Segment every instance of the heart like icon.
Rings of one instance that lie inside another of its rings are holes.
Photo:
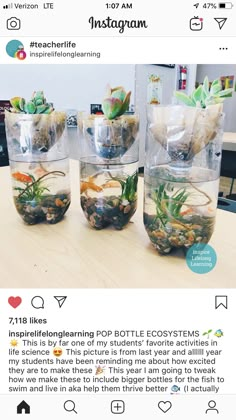
[[[8,302],[13,308],[17,308],[22,302],[21,296],[20,298],[19,296],[15,297],[12,296],[8,298]]]
[[[164,413],[166,413],[171,409],[172,405],[173,404],[169,401],[160,401],[158,404],[158,408]]]

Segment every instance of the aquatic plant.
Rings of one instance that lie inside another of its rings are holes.
[[[11,112],[15,113],[34,114],[50,114],[54,110],[51,104],[47,102],[45,97],[43,91],[34,91],[31,100],[27,101],[24,98],[20,97],[14,97],[10,100],[11,106],[12,104]]]
[[[187,193],[185,188],[182,188],[177,191],[171,196],[168,195],[165,189],[167,184],[160,184],[159,188],[155,189],[152,195],[152,198],[156,205],[156,213],[157,217],[161,222],[164,227],[168,221],[175,221],[181,219],[181,211],[182,207],[185,203],[189,196],[189,193]]]
[[[222,90],[222,84],[220,79],[215,79],[210,86],[210,84],[207,75],[204,80],[203,84],[200,85],[194,90],[190,96],[188,96],[184,93],[178,91],[174,92],[174,96],[181,102],[186,105],[192,107],[205,108],[211,105],[219,104],[224,102],[225,98],[232,94],[233,90],[232,88]]]
[[[50,175],[61,176],[65,176],[65,173],[61,171],[52,171],[43,175],[36,180],[32,174],[27,173],[23,173],[17,172],[12,174],[12,177],[16,180],[24,184],[24,188],[20,187],[14,187],[14,189],[20,193],[17,197],[17,201],[22,202],[30,202],[35,201],[33,202],[39,203],[47,190],[49,193],[49,189],[43,185],[43,180]]]
[[[105,116],[110,120],[114,119],[122,115],[128,110],[130,102],[131,91],[130,90],[127,94],[126,92],[122,86],[112,88],[108,85],[106,94],[104,99],[102,103],[102,109]]]
[[[203,191],[190,182],[191,187],[199,194],[205,198],[205,202],[201,203],[193,203],[190,205],[187,201],[191,195],[192,199],[193,193],[188,193],[185,188],[181,188],[176,191],[173,195],[168,195],[166,191],[169,188],[167,184],[161,184],[158,188],[154,190],[152,194],[152,198],[156,205],[156,217],[159,218],[163,226],[168,222],[186,223],[185,216],[188,214],[193,214],[193,208],[196,207],[208,206],[212,201],[211,197],[204,191]],[[188,207],[188,209],[183,211],[182,208],[184,205]]]
[[[134,201],[136,199],[137,191],[138,178],[138,174],[139,173],[135,172],[130,176],[128,176],[124,179],[123,179],[116,177],[111,176],[113,180],[117,181],[120,183],[122,191],[121,198],[121,199],[126,200],[127,200],[130,202]]]

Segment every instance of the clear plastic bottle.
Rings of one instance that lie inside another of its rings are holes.
[[[113,226],[118,230],[122,229],[130,220],[136,210],[137,204],[138,160],[138,143],[139,119],[137,115],[125,114],[113,120],[108,120],[104,115],[87,115],[83,114],[79,120],[79,127],[83,128],[80,134],[80,166],[81,198],[81,206],[90,226],[96,229],[101,229],[109,225]]]
[[[12,181],[13,195],[15,206],[25,223],[32,225],[44,221],[50,224],[54,224],[58,222],[62,219],[70,204],[69,164],[66,131],[66,114],[62,112],[58,112],[54,111],[50,114],[29,114],[13,113],[6,111],[5,118],[6,133]]]
[[[224,117],[221,106],[213,105],[206,109],[178,106],[148,106],[148,120],[146,146],[145,179],[144,206],[144,222],[146,230],[153,245],[162,254],[167,254],[174,248],[188,248],[194,244],[203,243],[208,243],[212,235],[214,228],[217,204],[221,157]]]

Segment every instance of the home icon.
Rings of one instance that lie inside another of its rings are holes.
[[[23,400],[17,407],[17,414],[30,414],[30,406]]]

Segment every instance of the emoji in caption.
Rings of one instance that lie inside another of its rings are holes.
[[[210,330],[204,332],[202,335],[205,336],[207,335],[207,339],[210,339],[210,334],[211,334],[213,330],[212,329],[208,329]]]
[[[222,330],[220,329],[216,331],[214,335],[215,336],[219,338],[223,336],[224,335]]]
[[[16,347],[18,345],[18,341],[16,339],[12,339],[10,343],[10,344],[12,347]]]
[[[105,366],[101,367],[100,365],[96,367],[96,370],[95,375],[100,375],[105,373]]]
[[[180,387],[176,385],[173,385],[171,388],[172,393],[176,393],[175,394],[179,392],[180,391]]]
[[[62,356],[63,351],[62,350],[60,347],[55,347],[53,350],[53,354],[55,357],[59,357]]]

